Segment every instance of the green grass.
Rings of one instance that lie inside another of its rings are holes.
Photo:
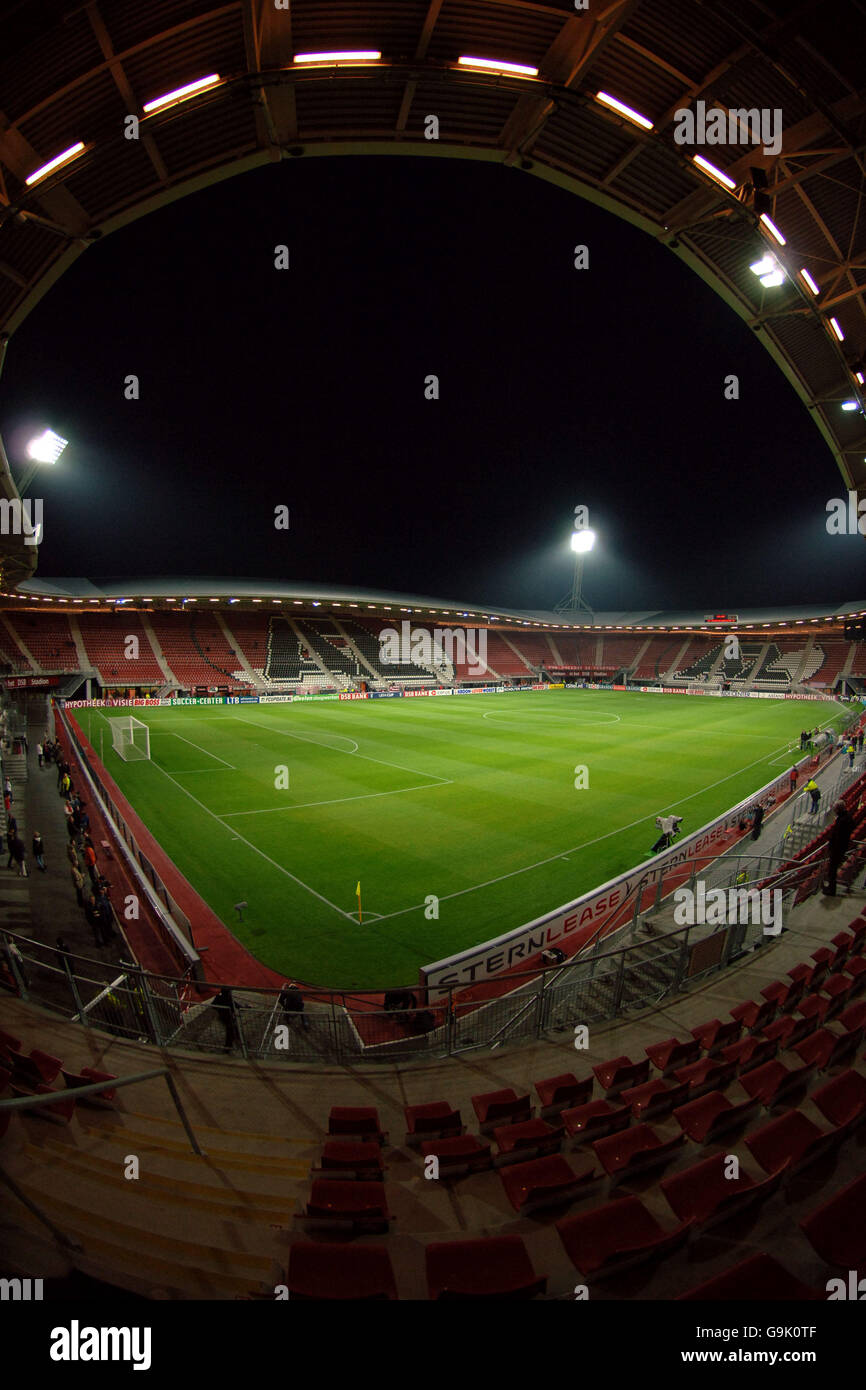
[[[646,858],[656,835],[653,817],[667,807],[682,813],[688,834],[781,772],[803,726],[839,721],[827,703],[560,691],[468,698],[136,709],[151,730],[151,762],[123,762],[112,750],[106,717],[96,709],[77,712],[98,753],[102,739],[107,769],[183,874],[256,957],[276,970],[312,983],[369,989],[414,980],[418,967],[500,934],[586,892]],[[588,767],[589,788],[574,789],[577,764]],[[424,916],[429,894],[439,898],[439,920]],[[289,768],[289,789],[274,788],[279,765]],[[361,880],[364,922],[358,925],[355,887]],[[243,899],[249,904],[240,925],[232,906]]]

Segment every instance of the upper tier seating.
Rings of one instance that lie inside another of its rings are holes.
[[[66,616],[55,611],[50,613],[34,613],[8,612],[6,616],[40,668],[47,671],[75,671],[79,669],[80,661]]]
[[[98,672],[102,685],[106,687],[128,687],[137,685],[159,687],[166,679],[153,651],[150,641],[138,613],[121,609],[108,614],[94,613],[81,613],[77,619],[87,657]],[[137,646],[128,642],[131,636],[136,639]],[[127,657],[127,653],[136,651],[139,655]]]

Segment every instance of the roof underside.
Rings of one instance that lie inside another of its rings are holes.
[[[84,578],[38,579],[22,583],[14,593],[0,592],[0,608],[44,603],[93,605],[101,608],[124,605],[143,609],[173,607],[176,612],[193,603],[200,609],[203,605],[236,603],[244,608],[259,605],[274,612],[272,605],[299,606],[305,614],[321,607],[321,616],[375,616],[390,624],[402,621],[441,622],[450,627],[468,623],[562,627],[682,628],[703,627],[709,614],[706,610],[654,610],[587,613],[570,611],[526,610],[441,598],[304,583],[217,577],[175,577],[92,581]],[[808,605],[742,610],[734,614],[738,626],[783,625],[822,621],[840,623],[849,618],[866,616],[866,599],[829,606]]]
[[[62,9],[56,1],[24,0],[0,26],[0,347],[51,284],[94,239],[185,193],[259,164],[316,153],[403,153],[482,158],[522,168],[600,203],[642,227],[691,265],[752,326],[797,390],[836,458],[847,487],[866,491],[862,372],[866,347],[866,205],[864,194],[863,8],[859,0],[595,0],[585,13],[566,0],[358,0],[228,0],[99,0]],[[696,112],[701,101],[709,111],[781,111],[782,143],[778,154],[750,141],[742,120],[729,120],[725,144],[677,144],[683,108]],[[295,54],[334,49],[379,49],[377,63],[327,67],[294,65]],[[219,85],[145,118],[144,103],[208,74],[220,74]],[[534,79],[459,67],[456,60],[467,53],[535,67]],[[789,276],[783,285],[764,289],[748,266],[772,249]],[[769,215],[787,238],[782,248],[757,218],[755,169],[766,175]],[[597,91],[606,90],[653,121],[649,133],[595,101]],[[28,187],[29,175],[80,140],[82,155]],[[735,181],[736,192],[726,191],[692,163],[696,151]],[[139,139],[124,138],[129,115],[141,118]],[[436,114],[439,140],[425,139],[425,119]],[[814,297],[798,272],[803,267],[820,289]],[[855,398],[861,409],[842,412],[841,401]]]

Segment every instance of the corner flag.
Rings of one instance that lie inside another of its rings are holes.
[[[358,899],[358,905],[359,923],[362,923],[361,887],[359,880],[356,890],[356,895]]]

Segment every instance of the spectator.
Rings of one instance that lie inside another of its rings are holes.
[[[858,752],[862,752],[864,743],[864,730],[860,729],[859,733],[857,735],[857,744]]]
[[[796,792],[799,774],[796,766],[792,766],[789,776],[790,788],[790,794],[792,795]]]
[[[44,748],[42,743],[37,743],[37,749],[36,747],[39,768],[43,769],[44,753]]]
[[[805,786],[805,790],[809,795],[811,799],[810,814],[814,814],[818,811],[821,793],[819,787],[812,777]]]
[[[309,1022],[305,1015],[305,1002],[297,984],[291,981],[286,981],[279,997],[279,1003],[287,1022],[287,1024],[299,1019],[304,1030],[309,1032]]]
[[[752,813],[752,840],[756,840],[760,837],[762,824],[765,812],[762,804],[758,802],[754,805]]]
[[[844,802],[840,800],[834,804],[835,819],[828,840],[828,866],[827,879],[822,889],[823,893],[828,896],[834,896],[836,892],[836,884],[837,872],[848,848],[853,827],[853,820]]]
[[[16,832],[12,840],[10,851],[11,857],[17,866],[19,876],[27,877],[26,850],[23,842]]]
[[[224,986],[219,992],[213,1001],[213,1007],[223,1025],[225,1032],[224,1050],[230,1052],[237,1043],[238,1039],[238,1028],[236,1016],[236,1008],[231,989]]]
[[[39,831],[35,831],[32,840],[32,851],[33,857],[40,871],[44,873],[46,870],[44,859],[44,843]]]
[[[75,888],[78,905],[83,908],[85,904],[84,897],[85,879],[76,861],[72,866],[71,871],[71,876],[74,888]]]
[[[7,831],[6,839],[7,841],[8,855],[7,868],[11,870],[14,860],[13,846],[16,838],[16,832],[11,827],[11,822],[10,827]]]
[[[78,866],[78,856],[74,841],[70,840],[67,843],[67,857],[71,866],[76,867]]]
[[[849,769],[853,768],[856,749],[853,742],[848,744],[845,750],[848,756],[849,762]]]

